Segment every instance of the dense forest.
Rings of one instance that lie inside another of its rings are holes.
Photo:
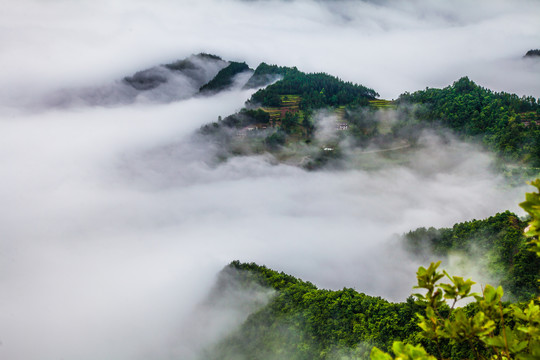
[[[249,287],[251,282],[275,289],[277,293],[266,306],[248,317],[240,329],[206,352],[202,358],[209,359],[266,359],[270,358],[305,359],[328,359],[348,355],[361,358],[367,358],[373,344],[383,349],[388,349],[394,340],[404,339],[418,332],[415,313],[421,309],[411,298],[400,304],[391,303],[379,297],[372,297],[347,288],[337,291],[319,289],[312,284],[262,266],[235,261],[223,270],[229,272],[233,271],[238,280]]]
[[[498,93],[481,87],[465,77],[442,89],[427,89],[411,93],[404,93],[395,101],[377,100],[378,95],[375,91],[364,86],[350,83],[324,73],[306,74],[294,67],[283,67],[261,63],[246,84],[246,89],[267,85],[253,94],[242,110],[201,128],[201,135],[213,137],[213,141],[220,143],[223,157],[271,152],[281,160],[290,161],[295,158],[304,159],[291,161],[309,170],[331,165],[336,166],[342,158],[340,143],[347,138],[347,144],[361,149],[371,145],[384,149],[414,147],[418,138],[426,128],[441,133],[449,129],[464,140],[478,142],[498,155],[499,161],[497,165],[502,173],[520,183],[537,175],[540,169],[540,101],[532,97],[524,97],[502,92]],[[336,134],[331,142],[314,138],[320,125],[314,117],[321,108],[334,117]],[[392,124],[380,123],[381,113],[392,112]],[[215,78],[230,79],[229,70],[232,64]],[[301,142],[311,146],[311,151],[297,144]]]
[[[228,66],[218,72],[218,74],[209,82],[201,87],[199,91],[204,94],[214,92],[218,92],[229,88],[233,85],[234,77],[239,74],[250,70],[249,66],[245,62],[241,63],[237,62],[231,62]]]
[[[525,57],[540,57],[540,49],[532,49],[526,52]]]
[[[428,89],[411,93],[402,94],[396,102],[401,105],[400,109],[422,122],[431,123],[439,123],[454,130],[467,138],[477,138],[490,149],[495,151],[509,160],[529,164],[534,167],[540,167],[540,102],[533,97],[520,97],[516,95],[503,92],[497,93],[479,86],[465,76],[451,86],[441,89]],[[411,109],[406,107],[415,104]]]
[[[467,258],[485,271],[485,276],[492,279],[498,279],[509,297],[515,300],[525,301],[539,295],[537,283],[540,278],[540,259],[531,251],[524,233],[527,223],[511,212],[507,211],[484,220],[472,220],[467,222],[456,224],[451,228],[433,229],[420,228],[405,235],[406,245],[412,254],[429,255],[431,260],[443,258],[451,254],[456,254]]]
[[[389,351],[397,340],[412,345],[422,345],[429,353],[438,354],[439,358],[453,359],[490,357],[492,349],[481,344],[472,345],[466,339],[452,338],[430,339],[419,325],[419,316],[429,307],[422,295],[411,296],[404,303],[391,303],[379,297],[369,296],[349,288],[335,291],[319,289],[313,284],[262,266],[234,261],[224,269],[225,273],[234,274],[237,281],[247,288],[256,284],[276,290],[276,294],[268,304],[249,316],[242,326],[216,345],[206,350],[203,359],[261,359],[276,358],[299,359],[368,359],[374,346],[383,351]],[[510,212],[505,212],[483,220],[475,220],[458,224],[450,229],[418,229],[405,235],[406,244],[411,250],[428,252],[436,257],[445,255],[452,251],[470,251],[472,246],[478,247],[475,253],[483,252],[481,260],[489,259],[487,267],[499,275],[506,274],[501,281],[509,288],[513,298],[523,301],[515,308],[509,303],[501,303],[504,309],[524,309],[526,302],[538,295],[537,281],[540,277],[540,260],[532,251],[523,233],[526,224]],[[438,300],[438,314],[446,318],[455,311],[472,317],[485,309],[481,302],[473,302],[458,310],[453,310],[444,301]],[[425,276],[419,269],[418,276],[420,286]],[[461,278],[453,278],[460,285]],[[502,296],[502,290],[495,291]],[[486,289],[494,289],[487,285]]]
[[[387,352],[394,352],[398,358],[443,359],[511,358],[534,359],[540,357],[540,309],[536,303],[539,295],[540,259],[526,236],[527,222],[507,211],[483,220],[472,220],[442,229],[420,228],[403,235],[403,244],[412,254],[427,262],[457,255],[482,269],[485,278],[494,279],[505,288],[482,284],[483,294],[471,294],[472,281],[438,271],[439,263],[432,262],[428,269],[421,267],[417,273],[418,287],[427,292],[415,294],[402,303],[393,303],[346,288],[337,291],[321,289],[310,283],[259,265],[233,262],[223,271],[234,272],[242,284],[256,283],[277,291],[269,303],[250,315],[240,328],[204,353],[204,359],[263,359],[276,358],[299,359],[393,359]],[[493,92],[464,77],[444,89],[429,89],[403,94],[395,101],[375,100],[378,95],[375,91],[325,74],[304,74],[297,69],[261,64],[248,82],[249,86],[276,81],[254,94],[241,111],[202,128],[202,135],[213,135],[232,155],[269,151],[278,154],[288,145],[298,154],[304,150],[295,143],[302,142],[325,148],[316,153],[301,153],[304,158],[312,158],[306,168],[339,158],[339,140],[348,137],[349,143],[359,147],[375,143],[381,146],[399,143],[411,147],[425,128],[444,134],[448,128],[463,139],[478,141],[514,166],[536,175],[540,162],[540,101],[534,98]],[[332,143],[316,142],[312,136],[318,125],[310,119],[316,109],[324,109],[336,119],[337,136]],[[382,127],[378,116],[381,111],[392,111],[395,115],[391,123]],[[455,301],[468,297],[476,300],[463,307],[454,308]],[[448,285],[437,283],[444,277],[451,281]],[[528,210],[540,207],[540,198]]]
[[[368,100],[374,99],[380,95],[374,91],[364,86],[342,81],[342,80],[333,76],[323,73],[306,74],[294,68],[290,69],[286,69],[274,67],[268,67],[265,71],[272,71],[283,76],[281,80],[262,89],[253,94],[249,103],[272,107],[281,105],[280,95],[297,95],[301,97],[300,105],[300,109],[304,110],[311,109],[316,109],[328,106],[338,106],[349,105],[357,103],[368,104]]]
[[[298,72],[298,69],[295,67],[286,67],[266,64],[265,62],[262,62],[255,70],[252,76],[245,85],[244,88],[250,89],[267,86],[275,81],[280,79],[288,75],[293,74]]]

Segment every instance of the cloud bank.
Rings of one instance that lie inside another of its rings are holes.
[[[165,104],[136,103],[112,108],[80,106],[27,112],[27,101],[61,89],[101,86],[138,71],[204,51],[256,65],[259,61],[296,66],[305,71],[325,71],[373,88],[388,98],[407,90],[446,85],[464,74],[493,89],[538,96],[538,64],[521,59],[522,54],[540,41],[538,2],[521,1],[459,2],[451,6],[432,1],[401,2],[231,1],[47,1],[23,0],[3,5],[0,34],[2,72],[0,80],[0,161],[3,170],[0,179],[0,357],[10,359],[163,359],[173,357],[190,342],[183,334],[191,312],[210,290],[217,272],[231,260],[252,261],[298,276],[326,288],[352,287],[369,294],[402,301],[410,292],[416,265],[394,244],[392,236],[420,226],[449,226],[458,221],[489,216],[500,210],[516,209],[524,191],[507,191],[502,180],[490,171],[491,157],[474,146],[426,134],[408,162],[372,171],[355,170],[307,172],[291,165],[274,165],[268,156],[240,157],[219,164],[210,160],[217,149],[192,137],[198,127],[239,110],[251,92],[234,90],[209,98],[196,98]]]
[[[164,358],[190,344],[184,336],[182,325],[198,302],[206,296],[217,272],[231,260],[252,261],[298,276],[325,288],[353,287],[368,294],[401,301],[410,293],[417,265],[396,244],[393,236],[421,226],[449,226],[458,221],[485,217],[505,208],[515,210],[523,191],[510,192],[503,189],[503,182],[490,172],[491,157],[470,145],[453,140],[447,143],[427,133],[422,139],[423,147],[413,154],[408,165],[388,166],[376,171],[349,170],[309,172],[288,165],[274,165],[266,156],[233,158],[221,165],[210,161],[214,150],[194,140],[192,133],[201,125],[214,119],[215,113],[230,113],[241,105],[248,92],[229,92],[210,99],[199,98],[166,105],[140,105],[111,109],[98,108],[59,110],[15,117],[0,123],[0,151],[3,167],[0,194],[2,205],[0,253],[1,295],[0,352],[8,358],[42,359],[55,357],[136,359],[145,357]]]
[[[22,0],[5,4],[0,18],[3,25],[0,35],[2,50],[0,83],[4,85],[2,91],[3,97],[9,96],[13,101],[51,87],[100,84],[158,64],[167,63],[200,51],[215,53],[229,60],[246,61],[253,67],[262,61],[291,66],[310,72],[324,71],[373,88],[386,98],[393,98],[405,91],[412,91],[430,86],[445,86],[463,76],[468,76],[482,85],[498,91],[507,91],[539,97],[540,72],[538,62],[521,59],[526,51],[540,46],[540,5],[534,0],[507,1],[495,0],[439,2],[432,0],[366,2],[362,1],[246,1],[224,0],[183,1],[163,0],[149,2],[145,0],[86,1],[68,2],[57,0]]]

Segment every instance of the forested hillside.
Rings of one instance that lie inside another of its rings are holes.
[[[234,261],[223,271],[240,270],[236,276],[248,286],[251,281],[278,291],[268,305],[251,315],[239,329],[217,345],[207,351],[203,358],[208,359],[264,359],[275,358],[298,359],[330,359],[345,356],[368,358],[371,347],[375,345],[383,349],[388,349],[394,340],[404,339],[418,332],[415,313],[421,309],[411,298],[400,304],[391,303],[379,297],[372,297],[347,288],[337,291],[319,289],[312,284],[282,273],[252,263],[248,264]]]
[[[533,97],[520,97],[516,95],[503,92],[497,93],[479,86],[465,76],[451,86],[441,89],[428,89],[411,93],[402,94],[397,101],[403,109],[412,104],[416,105],[408,113],[421,121],[429,123],[439,123],[452,129],[466,137],[480,139],[488,148],[493,150],[510,160],[528,164],[534,167],[540,167],[540,102]]]
[[[460,335],[444,336],[436,341],[430,339],[418,324],[420,320],[416,314],[423,315],[429,305],[416,294],[416,298],[410,297],[403,303],[391,303],[379,297],[369,296],[349,288],[336,291],[319,289],[313,284],[253,263],[248,264],[234,261],[222,271],[233,274],[239,283],[247,289],[255,284],[276,290],[276,294],[267,305],[249,316],[242,326],[216,345],[206,350],[202,359],[262,359],[276,358],[299,359],[368,359],[373,346],[388,352],[395,341],[403,341],[408,344],[422,345],[430,354],[438,354],[440,358],[454,359],[488,357],[492,350],[481,345],[470,346],[466,338],[459,339]],[[436,257],[443,257],[453,250],[463,252],[481,254],[476,260],[493,274],[502,277],[502,282],[513,295],[513,299],[528,301],[538,295],[537,281],[540,277],[540,261],[523,234],[526,224],[510,212],[505,212],[483,220],[475,220],[454,225],[451,229],[420,228],[405,235],[406,244],[412,251],[428,253]],[[437,315],[445,319],[452,311],[457,311],[471,317],[481,311],[487,311],[481,303],[472,303],[459,310],[452,310],[440,298],[437,302]],[[417,272],[419,285],[425,284],[425,276],[437,274],[431,267],[427,272]],[[495,299],[500,299],[503,290],[498,290]],[[521,302],[516,309],[523,308],[526,302]],[[510,309],[510,303],[504,303],[504,307]],[[460,278],[453,278],[460,285]]]
[[[342,144],[346,143],[349,151],[374,146],[382,150],[414,149],[417,140],[424,130],[431,129],[440,133],[449,130],[463,139],[481,144],[498,155],[500,170],[517,183],[536,177],[540,169],[540,102],[533,97],[523,97],[503,92],[499,93],[480,87],[465,76],[444,89],[429,89],[403,94],[395,101],[377,99],[377,92],[365,86],[351,83],[324,73],[306,74],[294,67],[283,67],[261,63],[246,84],[245,88],[264,87],[255,92],[238,113],[226,116],[218,121],[202,127],[200,133],[219,143],[222,150],[219,156],[223,160],[230,156],[272,153],[277,159],[309,169],[316,169],[329,164],[336,166],[343,158]],[[213,86],[233,65],[238,71],[247,69],[247,64],[233,63],[222,72],[206,86]],[[329,125],[334,133],[331,137],[316,137],[322,130],[328,134]],[[321,125],[321,118],[327,119],[326,125]],[[383,118],[393,119],[384,123]],[[321,110],[325,115],[320,117]]]
[[[361,85],[354,84],[324,73],[320,73],[306,74],[294,68],[285,69],[276,67],[274,71],[284,77],[281,80],[258,91],[251,97],[250,102],[264,106],[278,106],[281,104],[280,95],[297,95],[301,97],[300,108],[304,110],[311,109],[316,109],[327,106],[335,106],[350,105],[356,103],[368,104],[368,100],[374,99],[380,95],[373,90]]]
[[[249,66],[245,62],[241,63],[237,62],[230,62],[230,64],[225,68],[219,71],[217,75],[209,82],[200,88],[200,93],[206,94],[210,93],[217,92],[228,89],[233,85],[234,77],[239,74],[243,72],[250,71]]]
[[[456,224],[451,228],[433,229],[420,228],[405,235],[406,245],[412,254],[423,254],[432,261],[440,259],[452,254],[466,258],[483,271],[486,277],[500,281],[510,298],[525,301],[539,295],[537,283],[540,278],[540,259],[531,251],[523,232],[528,223],[521,220],[513,213],[507,211],[483,220],[472,220],[467,222]]]

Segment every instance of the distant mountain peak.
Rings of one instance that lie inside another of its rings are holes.
[[[540,57],[540,49],[532,49],[528,51],[527,52],[524,56],[525,57]]]

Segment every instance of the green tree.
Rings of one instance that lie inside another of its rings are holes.
[[[444,358],[440,343],[445,340],[457,343],[466,343],[477,359],[508,359],[531,360],[540,358],[540,297],[525,304],[502,304],[503,289],[499,286],[495,288],[487,284],[481,294],[472,293],[471,288],[474,282],[436,270],[441,262],[430,264],[429,268],[420,267],[417,273],[418,284],[415,288],[423,289],[425,293],[415,294],[419,303],[425,307],[425,313],[419,316],[422,338],[436,343],[438,358]],[[531,216],[530,224],[525,233],[531,237],[531,250],[540,256],[540,178],[530,184],[537,188],[537,192],[526,194],[526,201],[519,205]],[[397,359],[435,359],[423,347],[396,342],[391,347]],[[474,297],[474,313],[468,311],[467,307],[453,309],[459,300]],[[374,347],[371,353],[371,360],[390,360],[393,356]],[[445,276],[449,279],[450,283],[438,283]],[[451,304],[449,311],[444,311],[448,308],[447,301]]]

